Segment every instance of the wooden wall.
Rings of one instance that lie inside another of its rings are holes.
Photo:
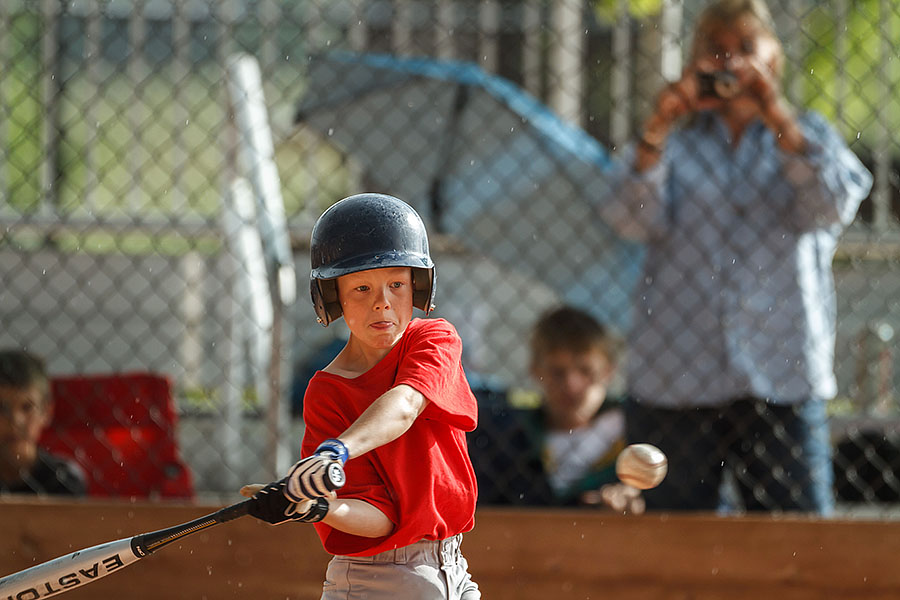
[[[831,521],[781,517],[725,517],[657,513],[637,517],[590,511],[479,510],[476,528],[465,537],[463,549],[486,600],[581,599],[745,600],[900,599],[900,522]],[[248,517],[199,532],[91,585],[68,592],[66,600],[106,598],[122,600],[264,598],[297,600],[318,599],[328,557],[311,527],[297,524],[272,527]],[[5,575],[81,548],[166,527],[195,518],[219,507],[190,505],[0,500],[0,575]]]

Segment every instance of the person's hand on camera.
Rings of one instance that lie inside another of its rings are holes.
[[[681,78],[665,86],[657,96],[653,113],[646,121],[636,145],[635,169],[641,171],[656,163],[662,154],[670,129],[681,118],[692,113],[701,108],[698,103],[698,94],[699,86],[695,73],[687,68]]]
[[[656,162],[663,149],[670,130],[679,119],[702,110],[711,110],[722,106],[728,100],[719,96],[701,94],[701,74],[711,74],[722,68],[713,60],[707,57],[702,57],[687,66],[679,79],[668,84],[658,93],[653,112],[645,122],[637,147],[637,166],[639,170]]]
[[[736,72],[746,92],[746,96],[755,103],[761,120],[773,133],[782,149],[792,152],[802,151],[805,147],[805,138],[796,121],[795,111],[783,97],[777,75],[771,64],[764,60],[764,56],[758,53],[748,58],[737,60]]]
[[[648,126],[645,130],[649,129],[657,131],[662,130],[667,133],[669,128],[679,119],[697,110],[698,94],[699,87],[696,78],[693,73],[686,71],[680,79],[670,83],[661,90],[657,97],[655,110],[648,121]]]

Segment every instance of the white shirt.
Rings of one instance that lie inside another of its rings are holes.
[[[578,429],[567,431],[549,431],[545,437],[546,468],[549,480],[554,492],[561,495],[586,476],[594,467],[616,449],[624,436],[624,413],[620,410],[611,410],[601,413],[589,424]]]

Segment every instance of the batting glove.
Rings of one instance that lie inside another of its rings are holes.
[[[314,523],[320,521],[328,514],[329,504],[325,498],[318,498],[297,503],[289,501],[284,493],[285,479],[267,485],[257,492],[253,497],[254,502],[250,506],[249,514],[265,522],[276,525],[291,521]]]
[[[335,490],[343,486],[345,482],[343,466],[350,456],[345,445],[337,439],[328,439],[321,443],[313,454],[295,464],[289,472],[286,478],[285,496],[292,502],[300,502],[328,496]]]

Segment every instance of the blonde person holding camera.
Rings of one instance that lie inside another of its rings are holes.
[[[834,396],[835,294],[831,263],[838,238],[871,188],[871,176],[836,131],[819,113],[796,111],[781,93],[784,56],[769,10],[762,0],[721,0],[708,6],[699,17],[684,75],[662,89],[636,143],[625,153],[611,193],[597,204],[601,217],[622,235],[645,243],[648,252],[634,297],[634,323],[629,335],[628,396],[625,403],[627,440],[654,443],[669,456],[669,474],[659,487],[644,493],[648,509],[714,510],[722,507],[721,484],[727,470],[734,476],[739,507],[748,510],[790,510],[829,514],[833,508],[832,479],[825,401]]]

